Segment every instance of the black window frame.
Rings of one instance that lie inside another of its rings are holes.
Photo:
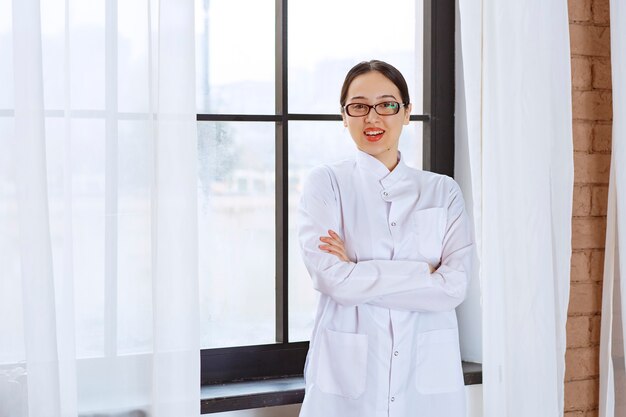
[[[205,349],[201,350],[201,385],[220,384],[239,381],[261,380],[302,375],[309,342],[289,342],[288,279],[288,205],[288,126],[290,121],[341,121],[341,115],[317,114],[298,114],[288,113],[287,20],[288,0],[275,0],[276,15],[275,60],[276,98],[275,115],[207,114],[197,114],[197,121],[252,122],[274,122],[276,126],[275,149],[276,191],[276,344]],[[411,121],[423,121],[423,169],[454,177],[454,77],[455,5],[454,0],[424,0],[424,106],[422,115],[411,115]]]

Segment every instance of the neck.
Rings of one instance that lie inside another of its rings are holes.
[[[390,149],[378,155],[373,156],[384,164],[390,172],[398,165],[398,149]]]

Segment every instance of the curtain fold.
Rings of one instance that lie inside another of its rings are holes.
[[[612,91],[613,110],[611,167],[608,194],[607,219],[601,321],[600,356],[600,376],[599,417],[618,417],[626,415],[626,368],[624,359],[626,355],[624,343],[624,315],[626,311],[624,286],[621,280],[621,271],[626,270],[626,259],[620,251],[626,245],[623,232],[626,228],[626,142],[626,23],[626,8],[622,2],[610,1],[610,8]]]
[[[13,62],[20,70],[14,72],[15,103],[14,112],[17,197],[19,209],[21,289],[23,311],[25,355],[29,358],[25,368],[28,376],[27,394],[28,400],[27,407],[31,415],[60,415],[61,408],[60,397],[58,355],[56,328],[55,299],[53,275],[48,203],[43,101],[42,48],[41,39],[41,19],[38,0],[13,3],[13,20],[23,24],[13,24]]]
[[[200,415],[200,386],[197,213],[197,147],[195,99],[194,1],[167,0],[124,2],[116,0],[0,0],[0,85],[0,212],[0,417],[144,416],[163,417],[191,417]]]
[[[569,273],[571,250],[571,223],[573,184],[573,159],[568,11],[566,1],[499,2],[494,0],[459,0],[462,85],[464,104],[460,117],[465,119],[465,133],[457,140],[466,140],[465,155],[456,156],[460,166],[470,173],[471,183],[464,187],[464,192],[471,193],[481,269],[483,348],[483,397],[485,417],[546,416],[562,415],[565,359],[565,328],[569,295]]]
[[[481,147],[481,131],[482,127],[481,108],[482,71],[480,58],[482,54],[482,11],[480,2],[457,1],[455,55],[456,53],[455,79],[455,179],[463,191],[467,210],[472,222],[476,245],[475,249],[472,276],[468,289],[467,298],[457,309],[460,336],[463,341],[461,348],[462,359],[466,361],[482,363],[482,322],[480,276],[480,261],[478,254],[482,253],[482,216]]]
[[[153,287],[153,309],[154,345],[152,399],[156,417],[192,416],[199,414],[200,349],[199,340],[198,272],[197,201],[197,139],[195,114],[194,1],[161,0],[159,6],[159,44],[157,62],[156,98],[157,118],[155,122],[155,178],[153,202],[156,206],[155,250],[154,257],[155,273]]]

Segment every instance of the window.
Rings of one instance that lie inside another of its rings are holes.
[[[257,0],[244,3],[225,0],[196,0],[198,141],[200,163],[199,182],[200,270],[202,337],[202,384],[301,374],[308,345],[316,298],[300,260],[295,233],[294,216],[303,179],[311,167],[353,153],[354,145],[340,122],[338,95],[345,73],[357,62],[374,58],[385,60],[398,67],[407,78],[414,106],[411,125],[404,130],[400,148],[409,164],[452,176],[454,163],[454,2],[450,0],[400,0],[390,5],[372,1],[318,2]],[[378,22],[380,29],[371,29],[370,21]]]

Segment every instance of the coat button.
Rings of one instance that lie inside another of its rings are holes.
[[[396,401],[395,400],[395,397],[391,397],[390,400],[392,402]]]
[[[394,356],[398,356],[399,354],[398,350],[397,352],[396,350],[394,353]]]
[[[384,191],[383,194],[383,196],[388,197],[389,193],[388,195],[388,192]]]
[[[391,226],[395,226],[394,227],[396,226],[396,222],[391,222]]]

